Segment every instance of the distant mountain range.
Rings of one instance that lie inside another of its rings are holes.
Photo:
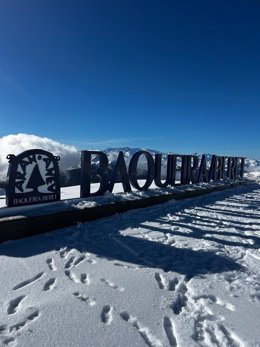
[[[249,172],[260,171],[260,160],[250,159],[246,159],[245,164],[245,171]]]
[[[4,190],[9,163],[8,165],[7,155],[12,154],[17,155],[28,149],[42,149],[52,153],[52,154],[60,157],[59,166],[61,174],[61,184],[64,186],[80,184],[80,150],[74,146],[64,144],[46,137],[41,137],[31,134],[20,133],[18,134],[11,134],[0,138],[1,155],[0,156],[0,189]],[[143,150],[139,148],[122,147],[118,148],[108,148],[102,151],[106,153],[110,162],[109,166],[109,170],[112,169],[120,151],[124,152],[126,164],[128,165],[133,154],[138,151]],[[260,172],[260,160],[247,159],[245,165],[245,171],[250,172]],[[140,157],[138,165],[140,177],[145,174],[147,164],[144,158]],[[167,154],[162,153],[162,173],[166,172],[167,158]],[[151,149],[145,149],[153,155],[161,152]],[[98,157],[93,157],[93,166],[98,165]],[[209,163],[211,159],[211,154],[206,154]],[[199,157],[203,154],[193,153]],[[179,160],[179,165],[181,165]]]
[[[163,162],[163,166],[166,166],[167,160],[167,152],[166,154],[156,150],[150,149],[133,148],[127,147],[122,147],[118,148],[108,148],[104,150],[102,150],[108,157],[110,163],[114,163],[116,160],[120,151],[123,151],[124,153],[126,164],[129,164],[129,162],[134,153],[138,152],[139,151],[145,150],[149,152],[153,155],[158,154],[162,154]],[[260,160],[250,159],[246,159],[245,164],[245,171],[260,171]],[[76,164],[68,168],[68,170],[79,168],[80,168],[80,157],[78,161]],[[94,156],[93,159],[93,163],[98,163],[99,159],[98,156]],[[212,155],[210,154],[205,154],[208,162],[209,160],[210,162]],[[199,153],[193,153],[193,155],[197,155],[200,159],[203,154]],[[140,161],[140,165],[142,165],[142,161]],[[143,162],[145,165],[145,160]]]
[[[80,151],[74,147],[66,146],[49,139],[41,138],[31,135],[21,134],[19,135],[11,135],[6,137],[6,142],[5,147],[9,148],[10,153],[19,153],[23,150],[19,146],[15,149],[11,147],[10,143],[19,143],[29,142],[31,148],[41,148],[52,152],[61,157],[60,167],[61,177],[61,186],[67,186],[78,185],[80,182]],[[112,170],[120,151],[123,151],[125,159],[126,165],[128,165],[133,154],[144,149],[138,148],[124,147],[118,148],[108,148],[102,151],[108,156],[109,164],[109,170]],[[260,160],[246,159],[245,166],[245,172],[260,172]],[[0,167],[1,167],[0,174],[0,189],[5,187],[5,177],[7,170],[7,161],[3,155]],[[166,173],[167,163],[167,154],[151,149],[145,149],[153,155],[158,154],[162,154],[162,175]],[[139,175],[140,178],[145,177],[147,166],[146,159],[141,156],[138,163]],[[99,161],[98,156],[93,156],[93,166],[98,165]],[[206,153],[207,161],[210,163],[212,155]],[[202,154],[193,153],[201,158]],[[181,167],[181,161],[179,160],[177,164]]]
[[[119,148],[108,148],[101,151],[107,154],[109,162],[109,170],[112,170],[113,166],[117,159],[119,152],[123,151],[125,159],[126,165],[128,165],[133,154],[139,151],[145,150],[149,152],[154,156],[156,154],[162,154],[162,175],[166,173],[167,163],[167,154],[151,149],[147,149],[124,147]],[[66,171],[62,173],[61,182],[62,180],[62,185],[68,186],[72,185],[76,185],[80,183],[80,167],[81,169],[80,157],[76,164],[70,167]],[[260,171],[260,160],[246,159],[245,166],[245,172]],[[147,169],[146,159],[141,157],[138,163],[139,170],[139,174],[140,178],[144,177]],[[92,162],[94,166],[98,165],[99,161],[98,156],[93,155]],[[206,154],[207,161],[210,163],[212,155],[210,154]],[[203,154],[193,153],[200,158]],[[181,159],[177,163],[181,168]]]

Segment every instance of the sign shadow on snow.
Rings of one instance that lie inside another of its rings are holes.
[[[7,244],[1,246],[1,253],[11,257],[29,257],[40,253],[44,253],[55,249],[57,250],[66,247],[70,249],[74,248],[81,252],[87,252],[92,253],[101,258],[126,262],[141,266],[141,267],[158,268],[167,272],[172,271],[185,275],[190,278],[199,275],[210,273],[218,273],[226,271],[242,270],[242,267],[233,260],[224,256],[218,255],[213,251],[207,251],[177,248],[157,242],[152,241],[129,236],[124,236],[117,234],[107,234],[103,235],[99,234],[84,235],[84,242],[79,243],[61,242],[61,239],[49,239],[44,235],[39,235],[37,238],[33,237],[29,240],[17,240],[15,248]]]
[[[132,235],[121,235],[122,230],[140,228],[145,230],[145,226],[152,232],[168,233],[188,239],[213,241],[223,246],[250,248],[257,248],[260,244],[260,238],[252,235],[245,235],[242,223],[236,225],[237,232],[225,230],[217,225],[217,229],[212,230],[212,223],[217,222],[216,218],[210,217],[207,213],[205,217],[188,214],[185,210],[191,203],[183,201],[176,203],[172,202],[137,211],[131,211],[125,214],[123,220],[120,215],[82,224],[77,227],[64,229],[13,242],[9,242],[0,246],[0,253],[12,257],[28,257],[50,251],[58,253],[60,249],[75,249],[81,252],[93,253],[98,257],[132,263],[142,267],[157,268],[167,271],[173,271],[185,275],[190,278],[208,273],[217,273],[238,270],[243,271],[243,267],[234,260],[224,255],[216,254],[216,250],[196,250],[189,248],[181,248],[165,244],[157,240],[150,240]],[[206,211],[209,205],[219,200],[219,194],[213,194],[206,198],[192,199],[193,206]],[[247,193],[253,190],[249,187],[241,190],[233,190],[229,192],[222,193],[221,197],[228,199],[239,192]],[[167,213],[178,214],[180,221],[162,220],[162,214],[167,217]],[[230,199],[229,204],[231,213],[238,200],[235,200],[233,207]],[[245,217],[249,217],[250,205],[245,211]],[[185,228],[190,228],[190,233],[181,232]],[[222,223],[228,222],[223,213]],[[229,212],[229,207],[225,207],[225,212]],[[178,226],[178,230],[174,230],[174,226]],[[152,227],[149,222],[157,225]],[[195,225],[190,224],[193,219]],[[243,209],[240,214],[243,218]],[[228,220],[231,224],[236,222]],[[251,205],[249,200],[247,204]]]

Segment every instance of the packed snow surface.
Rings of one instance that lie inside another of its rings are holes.
[[[224,347],[260,346],[260,185],[253,182],[246,185],[196,198],[170,202],[144,209],[133,210],[126,213],[20,240],[10,241],[0,245],[0,307],[0,346],[41,347],[176,347],[209,346]]]

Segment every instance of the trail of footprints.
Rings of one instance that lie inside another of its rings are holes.
[[[156,346],[157,347],[161,347],[161,344],[154,344],[155,340],[155,339],[150,333],[148,329],[142,326],[139,322],[136,317],[130,316],[128,312],[121,312],[120,315],[123,320],[129,323],[136,329],[143,339],[148,346],[152,347]]]
[[[176,276],[172,279],[168,279],[160,273],[156,272],[155,275],[155,279],[158,285],[159,289],[168,291],[173,293],[173,300],[170,307],[175,315],[179,315],[182,311],[187,305],[188,300],[188,296],[186,296],[188,289],[186,284],[189,280],[185,277],[181,282]],[[163,328],[169,344],[172,347],[178,347],[177,341],[176,334],[174,326],[174,322],[171,317],[165,316],[163,319]],[[156,346],[156,345],[148,343],[148,346]]]
[[[217,315],[212,314],[205,309],[200,311],[199,311],[195,317],[194,333],[192,337],[200,346],[204,346],[209,344],[209,343],[213,345],[218,347],[222,346],[237,347],[244,347],[244,344],[234,332],[228,330],[225,326],[223,322],[224,318],[216,316]]]
[[[16,333],[18,332],[39,317],[40,314],[38,310],[32,307],[27,310],[32,311],[26,318],[26,319],[19,322],[9,327],[9,332],[11,333],[16,332]]]
[[[0,335],[3,346],[9,346],[9,347],[17,345],[17,341],[16,337],[17,337],[21,330],[25,328],[37,319],[40,315],[39,310],[33,307],[23,307],[27,297],[26,295],[21,295],[13,299],[8,302],[7,311],[7,316],[14,316],[16,323],[13,323],[8,326],[4,324],[0,326]],[[14,292],[18,290],[34,283],[44,276],[46,273],[42,272],[37,275],[25,281],[21,282],[13,287]],[[16,315],[18,314],[22,314],[23,318],[17,318]]]
[[[223,301],[213,295],[201,295],[193,296],[187,295],[188,289],[187,284],[189,280],[185,277],[181,282],[176,278],[169,280],[159,273],[155,273],[155,279],[160,289],[174,292],[174,299],[171,304],[170,307],[175,315],[180,315],[186,306],[187,308],[188,300],[191,300],[195,308],[193,312],[194,324],[194,331],[192,337],[200,346],[206,346],[211,345],[219,347],[221,346],[240,347],[245,345],[234,332],[228,330],[223,323],[224,317],[213,315],[208,305],[216,304],[230,311],[235,311],[235,307],[230,303]],[[174,323],[171,318],[166,316],[163,320],[163,326],[170,346],[176,347],[178,346],[174,327]],[[146,343],[150,346],[155,346],[152,344]]]
[[[226,302],[217,297],[213,295],[207,294],[203,294],[201,295],[196,295],[192,297],[193,303],[195,307],[194,314],[194,332],[192,338],[201,346],[211,345],[219,347],[221,346],[238,347],[244,347],[245,345],[243,341],[238,337],[234,331],[228,329],[228,328],[224,322],[225,318],[222,316],[213,314],[211,307],[214,304],[224,308],[225,309],[231,311],[235,311],[236,309],[234,305],[228,302]],[[224,279],[229,283],[233,283],[236,279],[236,275],[232,273],[225,275]]]
[[[7,307],[6,312],[8,317],[12,318],[13,323],[0,325],[0,341],[4,347],[5,346],[11,347],[17,345],[17,337],[22,329],[24,329],[33,322],[40,316],[40,312],[37,308],[33,307],[26,307],[25,304],[27,295],[19,295],[7,303]],[[14,292],[26,289],[37,282],[45,276],[45,272],[40,272],[34,276],[15,285],[12,289]],[[55,283],[54,279],[49,279],[51,280],[47,281],[43,289],[44,290],[48,290]]]
[[[4,346],[12,347],[17,345],[17,334],[23,329],[33,322],[40,316],[40,312],[35,308],[31,307],[25,308],[26,316],[27,317],[9,326],[5,325],[0,325],[0,334],[1,340]],[[64,249],[60,253],[61,258],[65,258],[64,273],[73,283],[90,284],[90,278],[88,274],[83,273],[78,276],[71,270],[85,260],[93,264],[96,261],[88,259],[85,255],[78,256],[80,257],[71,256],[72,252]],[[148,328],[144,327],[137,319],[126,312],[121,312],[120,317],[126,322],[131,324],[138,332],[145,342],[150,347],[162,347],[161,342],[154,337],[150,332]],[[168,317],[164,317],[162,324],[169,342],[170,346],[177,347],[177,342],[174,334],[173,321]],[[26,295],[21,295],[11,300],[8,304],[7,311],[7,315],[14,315],[19,312],[22,308],[23,303],[26,299]],[[179,281],[176,279],[167,282],[162,275],[156,273],[155,277],[158,283],[159,288],[174,291]],[[13,287],[13,291],[17,291],[35,283],[44,277],[46,273],[41,271],[40,273],[26,280],[19,283]],[[109,305],[105,305],[102,309],[100,316],[101,322],[106,325],[110,325],[113,320],[113,307]],[[96,300],[83,293],[77,291],[72,293],[74,297],[82,302],[87,304],[92,307],[96,305]],[[41,289],[46,292],[53,290],[56,287],[57,279],[54,277],[50,277],[45,283]],[[125,289],[102,277],[100,281],[110,288],[118,291],[122,293]],[[53,258],[47,258],[46,263],[51,272],[58,271]]]
[[[17,346],[17,338],[21,330],[26,328],[32,323],[37,320],[40,315],[40,311],[33,307],[27,307],[25,306],[27,295],[19,295],[13,299],[10,300],[7,304],[6,312],[7,316],[12,317],[13,323],[8,324],[0,324],[0,345],[11,347]],[[64,272],[67,277],[74,282],[86,285],[90,284],[90,278],[88,274],[83,273],[78,277],[70,270],[76,267],[84,261],[93,264],[97,262],[93,259],[91,259],[89,254],[84,254],[77,256],[73,256],[72,254],[74,250],[68,250],[67,247],[59,250],[60,257],[66,260],[64,267]],[[35,284],[43,278],[47,274],[43,271],[34,276],[16,284],[12,289],[15,292],[25,290],[30,286]],[[42,289],[43,292],[49,292],[56,288],[57,278],[51,277],[43,284]],[[89,306],[96,306],[96,300],[78,292],[74,292],[73,295],[78,299],[89,304]],[[52,273],[58,270],[53,258],[49,257],[46,261],[47,267]],[[103,310],[102,313],[104,323],[109,324],[112,320],[110,311]],[[106,285],[110,285],[109,280]]]
[[[8,317],[12,318],[10,325],[4,324],[0,324],[0,341],[4,347],[5,346],[12,347],[17,345],[17,336],[19,335],[20,331],[24,329],[33,322],[40,316],[40,311],[34,307],[26,307],[25,304],[27,295],[19,295],[7,303],[7,307],[6,312]],[[24,281],[20,282],[11,289],[15,292],[22,290],[35,283],[41,279],[45,276],[45,272],[41,272],[36,275]]]
[[[77,257],[78,256],[70,255],[72,254],[72,250],[68,251],[69,250],[62,250],[60,253],[61,258],[69,259],[65,262],[64,268],[64,272],[67,277],[72,281],[75,283],[80,283],[89,285],[91,282],[90,277],[89,275],[85,273],[81,273],[79,277],[73,272],[72,273],[72,268],[76,267],[80,264],[85,261],[92,264],[95,264],[96,262],[95,260],[90,258],[87,254],[83,254]]]
[[[149,328],[145,327],[135,316],[130,315],[127,311],[124,311],[119,313],[120,318],[135,328],[142,338],[148,347],[163,347],[163,344],[150,332]],[[162,321],[162,327],[164,331],[170,347],[178,347],[177,342],[174,325],[173,319],[167,316],[165,316]],[[155,277],[160,289],[163,289],[171,291],[175,290],[179,283],[177,278],[167,281],[164,276],[156,272]],[[104,325],[108,325],[112,324],[115,311],[113,307],[107,304],[103,306],[100,315],[100,320]],[[96,300],[91,298],[86,294],[77,291],[72,294],[77,298],[77,299],[90,306],[96,306]],[[100,281],[109,287],[116,290],[124,291],[124,288],[116,285],[112,282],[104,278],[101,278]],[[70,270],[65,270],[68,277],[75,282],[80,284],[80,280],[71,273]],[[178,288],[180,294],[182,294],[187,290],[185,286],[181,283]],[[69,259],[67,263],[67,268],[71,266],[72,259]],[[181,309],[176,303],[177,311],[180,313]]]
[[[194,332],[192,338],[201,346],[211,344],[218,347],[223,346],[238,347],[242,347],[245,345],[233,331],[229,331],[223,323],[224,317],[218,315],[212,314],[210,307],[207,306],[207,303],[211,305],[214,303],[226,309],[231,311],[235,311],[235,308],[232,304],[223,302],[218,298],[212,295],[201,295],[193,297],[193,298],[196,309],[195,308],[194,321]]]
[[[172,302],[169,306],[172,310],[174,315],[180,315],[187,306],[189,299],[196,308],[193,312],[194,320],[194,331],[192,337],[200,346],[205,346],[210,340],[210,344],[218,346],[225,345],[232,347],[241,347],[244,345],[235,334],[231,332],[224,326],[222,317],[218,317],[212,314],[205,304],[205,301],[210,304],[216,304],[233,311],[235,310],[232,304],[223,302],[219,299],[211,295],[207,295],[193,296],[187,295],[188,289],[187,284],[189,279],[185,277],[182,279],[175,278],[171,279],[166,278],[163,274],[156,272],[154,277],[159,289],[171,292],[173,297]],[[8,325],[0,324],[0,342],[5,346],[12,347],[17,345],[17,337],[19,332],[38,319],[40,312],[38,309],[31,307],[25,307],[26,299],[26,295],[18,295],[17,297],[9,301],[6,311],[8,316],[15,317],[18,313],[23,311],[24,319],[17,319],[16,323]],[[84,261],[93,264],[97,263],[86,254],[82,254],[78,256],[73,256],[73,250],[61,249],[59,253],[60,257],[65,260],[64,267],[64,273],[69,280],[77,284],[89,285],[91,282],[90,276],[84,272],[77,276],[72,270]],[[136,317],[131,315],[126,310],[118,313],[123,321],[130,325],[137,331],[148,347],[164,347],[161,341],[156,338]],[[162,320],[162,328],[166,338],[170,347],[178,347],[178,344],[173,317],[165,315]],[[108,305],[104,305],[100,313],[100,319],[103,324],[109,326],[113,321],[113,316],[115,313],[113,306]],[[13,291],[19,291],[26,288],[31,285],[36,283],[47,274],[43,271],[32,277],[19,283],[13,287]],[[97,304],[96,299],[90,297],[86,294],[76,290],[73,295],[76,299],[93,308]],[[56,288],[57,280],[55,277],[50,277],[42,287],[42,291],[48,292]],[[102,277],[100,281],[105,285],[122,293],[125,289]],[[46,262],[47,266],[52,273],[58,271],[53,258],[47,258]],[[120,266],[126,266],[121,264],[114,264]]]
[[[163,344],[150,332],[149,328],[143,326],[135,316],[130,315],[127,311],[119,312],[119,316],[123,319],[122,320],[134,327],[144,341],[148,347],[163,347]],[[177,342],[174,334],[174,330],[173,323],[170,318],[166,316],[163,320],[162,324],[170,346],[173,347],[177,347]],[[103,324],[110,325],[113,320],[113,316],[114,308],[109,305],[105,305],[102,309],[100,318]]]
[[[186,296],[187,290],[188,290],[186,284],[189,281],[186,277],[180,284],[178,279],[176,278],[175,278],[171,280],[167,280],[163,275],[159,273],[155,273],[155,278],[157,282],[160,289],[166,290],[170,291],[175,292],[175,297],[171,305],[172,311],[173,309],[174,314],[179,315],[182,311],[187,305],[188,301],[188,296]]]
[[[9,301],[7,309],[7,316],[15,316],[19,313],[23,313],[23,318],[16,318],[16,322],[9,325],[5,324],[0,325],[0,340],[4,346],[12,347],[17,345],[17,337],[21,330],[25,328],[37,319],[40,315],[39,310],[33,307],[26,307],[22,310],[23,303],[26,299],[26,295],[21,295]]]

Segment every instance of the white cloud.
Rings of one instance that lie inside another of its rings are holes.
[[[5,157],[9,154],[13,154],[17,155],[21,153],[26,150],[33,149],[42,149],[50,152],[56,156],[60,156],[61,160],[60,159],[59,166],[61,170],[63,170],[79,162],[80,152],[75,146],[67,145],[60,143],[45,137],[44,138],[34,135],[20,134],[12,135],[8,135],[0,138],[0,180],[5,180],[8,168],[8,161]]]

